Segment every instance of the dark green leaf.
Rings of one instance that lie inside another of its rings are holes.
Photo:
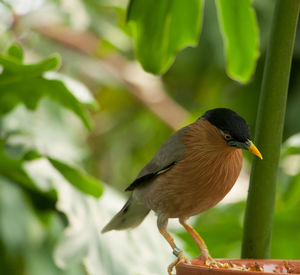
[[[259,45],[258,28],[255,13],[251,5],[252,0],[217,0],[216,2],[218,9],[218,15],[226,51],[227,67],[227,72],[230,77],[240,82],[245,83],[249,81],[255,70],[257,59],[259,55]]]
[[[187,1],[177,0],[163,0],[159,1],[153,0],[132,0],[128,9],[128,19],[135,41],[136,55],[145,70],[155,74],[160,74],[166,71],[173,61],[177,52],[187,46],[195,46],[198,41],[202,20],[202,0],[191,0]]]
[[[97,180],[91,177],[86,174],[80,172],[76,169],[58,160],[48,157],[48,159],[55,168],[62,174],[65,179],[73,185],[80,190],[97,198],[101,196],[103,192],[103,188],[102,187]]]

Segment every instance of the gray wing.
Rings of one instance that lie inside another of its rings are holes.
[[[137,177],[124,191],[132,191],[137,187],[142,185],[148,182],[153,179],[160,174],[165,172],[175,165],[179,161],[181,160],[185,151],[185,145],[183,144],[183,140],[184,132],[188,129],[189,125],[172,134],[166,141],[159,149],[152,159],[140,172]]]

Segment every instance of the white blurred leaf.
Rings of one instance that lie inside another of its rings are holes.
[[[22,105],[20,105],[2,119],[2,135],[6,137],[5,152],[11,157],[17,157],[21,155],[30,148],[39,152],[42,154],[65,161],[71,164],[78,164],[86,153],[86,148],[83,146],[86,135],[86,131],[74,115],[74,114],[62,108],[57,104],[48,99],[42,99],[36,111],[34,112],[29,111]],[[67,127],[65,126],[72,123],[72,127]],[[19,153],[15,150],[19,148]]]
[[[0,32],[2,33],[8,29],[11,25],[13,21],[13,16],[9,7],[0,2]],[[1,68],[0,70],[0,74],[2,72]]]
[[[1,211],[0,220],[0,238],[2,242],[1,250],[8,256],[4,261],[4,267],[0,259],[1,270],[1,274],[11,274],[11,269],[6,267],[5,262],[10,258],[19,257],[21,254],[26,263],[26,266],[23,265],[24,270],[19,274],[42,275],[81,275],[86,274],[81,266],[77,265],[67,270],[61,270],[55,265],[54,260],[50,254],[53,248],[53,244],[52,240],[57,238],[62,232],[63,228],[63,224],[56,215],[51,215],[51,220],[48,220],[47,225],[41,221],[40,216],[41,212],[32,211],[32,205],[28,198],[16,183],[10,181],[0,176],[0,207]],[[14,265],[13,268],[18,271],[18,267]],[[23,260],[19,260],[21,266]],[[7,262],[9,266],[12,263]],[[17,274],[16,271],[12,274]]]
[[[83,30],[87,29],[90,23],[90,19],[88,13],[87,13],[81,0],[61,0],[61,7],[64,11],[66,13],[69,15],[69,20],[73,28],[79,30]]]
[[[28,13],[39,8],[43,5],[45,1],[43,0],[4,0],[4,2],[6,2],[13,8],[16,13],[16,14],[21,15]]]
[[[300,133],[296,134],[287,139],[282,145],[281,152],[282,157],[285,157],[289,155],[295,154],[299,154],[300,152]]]
[[[38,160],[27,163],[25,169],[32,179],[44,185],[43,182],[51,182],[57,191],[58,201],[57,208],[65,214],[70,224],[65,231],[64,236],[60,241],[54,254],[55,260],[59,267],[63,268],[67,268],[80,261],[82,261],[88,273],[92,275],[106,274],[113,275],[132,275],[136,274],[147,275],[151,275],[164,274],[168,265],[174,258],[168,245],[159,233],[156,227],[156,219],[153,214],[145,220],[142,225],[131,231],[110,232],[105,234],[101,234],[101,230],[105,224],[121,207],[125,201],[120,196],[107,187],[102,197],[98,200],[90,196],[84,195],[75,189],[62,178],[50,165],[48,160]]]

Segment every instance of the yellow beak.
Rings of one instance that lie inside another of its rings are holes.
[[[263,158],[260,152],[257,148],[253,143],[252,141],[249,141],[250,145],[248,148],[249,151],[260,158],[260,159],[264,159]]]

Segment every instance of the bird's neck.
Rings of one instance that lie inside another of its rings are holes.
[[[194,170],[194,181],[198,183],[203,188],[212,191],[212,195],[211,206],[223,198],[230,190],[236,181],[240,173],[242,166],[242,153],[240,148],[228,146],[218,129],[205,119],[200,119],[195,123],[190,125],[186,135],[185,134],[184,142],[186,146],[186,155],[185,157],[186,167],[193,167],[190,169]]]
[[[189,126],[189,129],[186,134],[183,141],[187,148],[190,153],[192,152],[199,157],[199,154],[211,160],[222,158],[229,160],[230,158],[241,160],[241,149],[234,147],[228,146],[228,145],[217,128],[208,121],[204,119],[200,119]]]

